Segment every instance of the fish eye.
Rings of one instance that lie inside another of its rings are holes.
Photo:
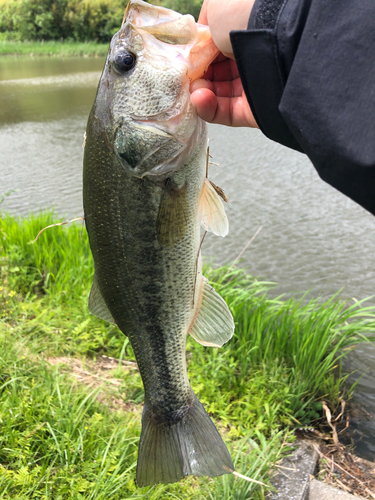
[[[120,50],[114,54],[114,62],[117,69],[121,72],[126,72],[133,68],[134,64],[135,66],[136,59],[135,55],[126,50]]]

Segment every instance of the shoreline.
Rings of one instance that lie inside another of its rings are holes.
[[[109,41],[108,44],[103,44],[91,41],[87,42],[53,41],[30,41],[25,42],[17,41],[0,41],[0,57],[17,57],[22,56],[37,57],[41,56],[56,57],[105,57],[108,51]]]

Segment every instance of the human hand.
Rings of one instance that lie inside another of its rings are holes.
[[[233,30],[246,30],[251,11],[256,0],[204,0],[198,21],[201,24],[208,25],[210,29],[211,35],[217,47],[223,54],[229,58],[234,59],[229,33]]]
[[[209,25],[213,40],[221,52],[209,68],[204,79],[193,81],[190,87],[192,103],[196,106],[199,116],[206,121],[231,126],[238,126],[257,127],[256,123],[245,95],[234,58],[229,34],[232,29],[246,29],[251,10],[255,0],[204,0],[198,23]]]

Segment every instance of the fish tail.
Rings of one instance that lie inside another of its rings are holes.
[[[204,409],[200,401],[195,397],[194,401],[180,421],[169,424],[157,422],[145,404],[142,420],[142,431],[140,441],[137,468],[137,485],[142,487],[159,483],[170,483],[178,481],[187,475],[206,476],[214,477],[233,472],[234,466],[227,448],[210,418]]]

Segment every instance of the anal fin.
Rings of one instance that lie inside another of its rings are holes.
[[[220,347],[229,340],[233,335],[235,327],[233,317],[228,306],[224,300],[208,282],[206,278],[202,277],[201,288],[194,316],[188,332],[195,340],[203,345],[208,346]]]
[[[91,313],[101,319],[108,322],[115,323],[115,322],[108,308],[100,291],[98,281],[96,275],[94,274],[93,282],[92,287],[90,292],[88,308]]]

